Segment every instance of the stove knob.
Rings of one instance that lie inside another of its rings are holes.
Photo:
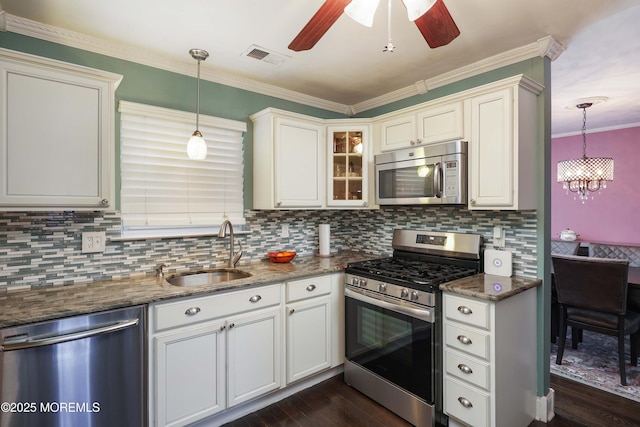
[[[402,289],[400,294],[401,298],[407,298],[409,297],[409,293],[408,289],[404,288],[406,289]]]
[[[382,283],[380,284],[379,284],[378,288],[379,292],[383,292],[386,293],[387,289],[387,285],[383,283]]]
[[[413,301],[417,301],[419,298],[419,294],[416,290],[412,291],[410,295],[410,299]]]
[[[364,279],[359,279],[359,286],[362,287],[366,287],[367,281]]]
[[[353,277],[352,280],[352,285],[357,286],[358,286],[359,282],[359,279],[357,277]]]

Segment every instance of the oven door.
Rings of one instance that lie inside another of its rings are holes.
[[[370,371],[430,404],[434,404],[434,377],[435,327],[433,310],[415,306],[403,302],[399,305],[393,302],[375,298],[358,289],[353,290],[347,287],[345,293],[346,359]]]

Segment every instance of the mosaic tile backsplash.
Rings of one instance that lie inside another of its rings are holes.
[[[212,231],[213,236],[122,241],[116,239],[120,237],[121,220],[118,212],[95,213],[67,212],[2,212],[0,216],[0,289],[19,287],[60,285],[104,279],[129,277],[153,272],[160,263],[168,264],[167,272],[182,271],[193,268],[207,268],[225,265],[228,259],[229,239],[217,238],[217,229]],[[475,233],[483,235],[485,246],[492,247],[492,228],[499,224],[506,232],[506,250],[513,252],[514,274],[536,278],[536,211],[472,211],[456,206],[435,207],[405,206],[366,210],[246,211],[246,226],[236,228],[236,239],[241,241],[244,253],[239,265],[264,258],[269,250],[295,250],[300,255],[312,255],[318,251],[318,224],[331,224],[331,251],[355,250],[376,254],[392,254],[391,241],[393,229],[402,228]],[[81,234],[88,231],[105,231],[107,238],[105,253],[81,253]],[[289,237],[281,237],[282,224],[289,224]]]

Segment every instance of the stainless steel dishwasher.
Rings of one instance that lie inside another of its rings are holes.
[[[0,331],[0,427],[80,427],[145,426],[147,417],[146,374],[146,348],[145,307],[133,307],[7,328]]]

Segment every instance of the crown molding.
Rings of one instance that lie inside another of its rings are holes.
[[[98,38],[67,30],[1,12],[0,25],[4,22],[4,26],[7,31],[51,42],[153,67],[176,73],[195,76],[192,61],[173,60],[144,49],[135,48],[121,44],[110,43]],[[279,98],[347,115],[351,112],[348,105],[329,101],[227,73],[203,69],[201,73],[201,79],[245,90]]]
[[[537,56],[548,56],[554,61],[565,48],[550,36],[527,45],[504,52],[435,77],[419,81],[410,86],[352,105],[343,104],[326,100],[228,73],[203,69],[200,77],[205,80],[310,106],[351,116],[364,111],[414,96],[426,93],[430,90]],[[194,76],[193,68],[191,62],[168,58],[146,50],[120,44],[109,43],[104,40],[19,17],[0,11],[0,31],[7,31],[71,47],[185,75]]]
[[[626,129],[631,128],[640,127],[640,122],[635,123],[630,123],[612,126],[605,127],[595,128],[589,130],[588,135],[595,134],[595,133],[612,131]],[[581,131],[574,131],[570,132],[556,134],[552,134],[551,137],[553,139],[573,136],[577,136],[581,135]]]
[[[426,93],[430,90],[493,70],[532,58],[548,56],[554,61],[565,48],[551,36],[547,36],[533,43],[498,54],[438,76],[420,81],[415,84],[357,104],[353,105],[352,109],[355,113],[364,111],[404,99],[413,96]]]

